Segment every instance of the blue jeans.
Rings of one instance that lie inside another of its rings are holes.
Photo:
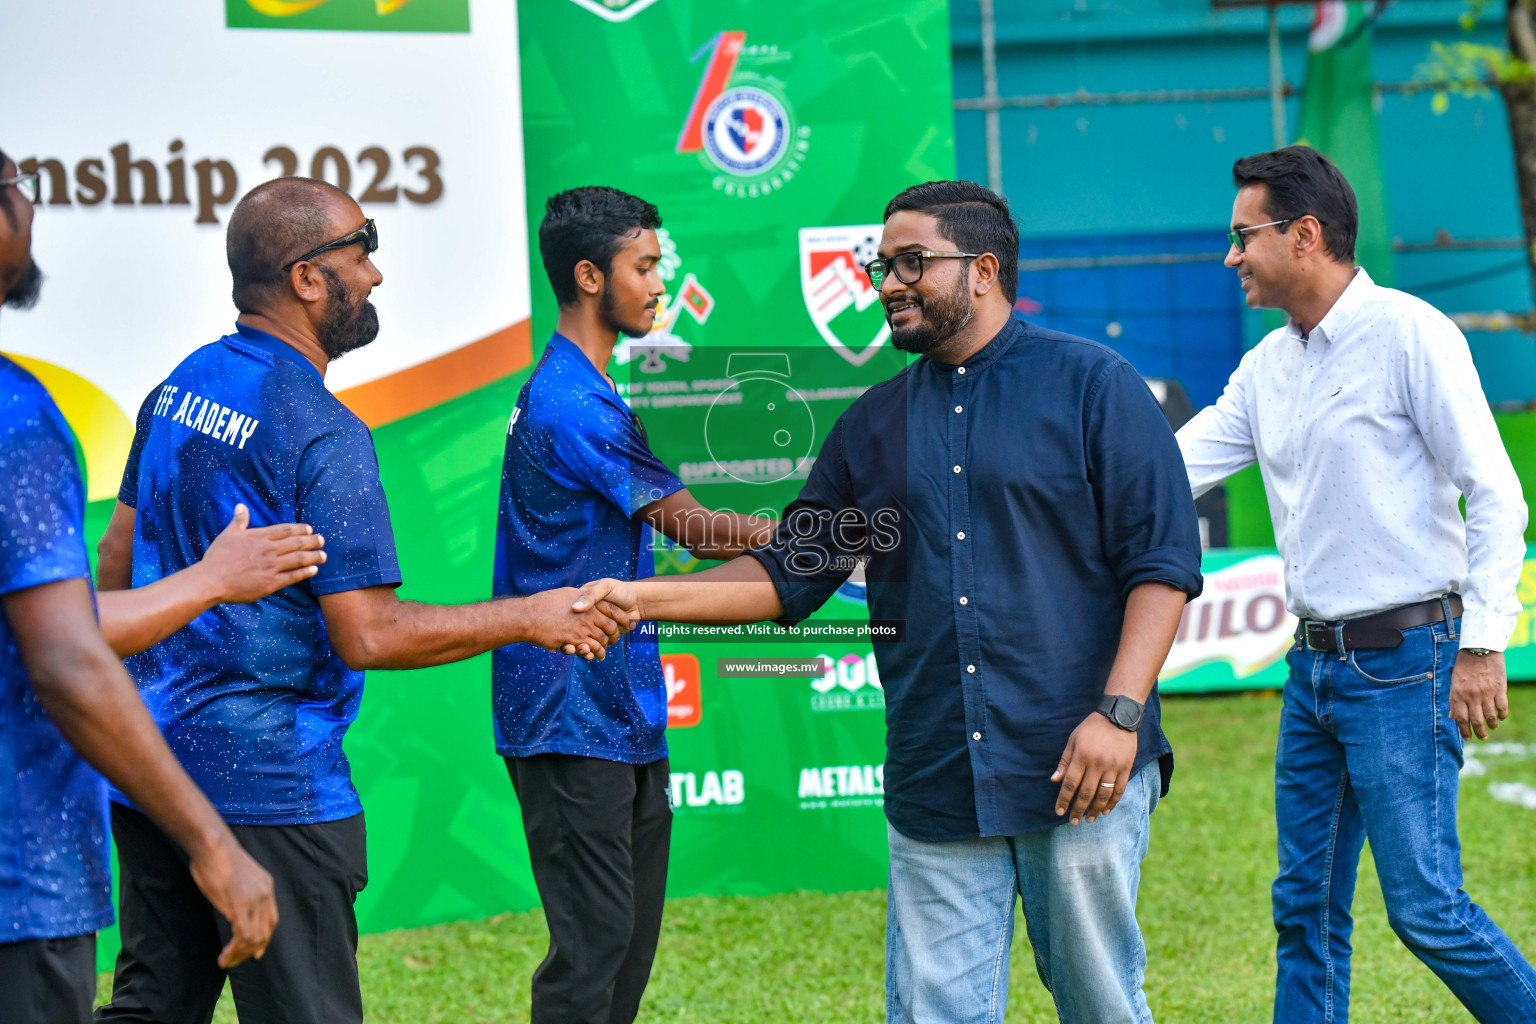
[[[887,929],[887,1017],[890,1024],[995,1024],[1003,1020],[1007,997],[1015,896],[1022,897],[1026,924],[1040,978],[1052,994],[1060,1020],[1066,1024],[1152,1024],[1142,987],[1147,955],[1134,913],[1142,859],[1147,851],[1151,813],[1158,800],[1161,778],[1155,761],[1133,777],[1115,811],[1094,821],[1015,836],[928,843],[909,839],[888,825],[890,864]]]
[[[1276,761],[1276,812],[1279,842],[1279,873],[1272,892],[1278,963],[1274,1017],[1275,1024],[1345,1024],[1348,1014],[1353,893],[1362,845],[1369,837],[1391,927],[1403,943],[1438,975],[1476,1019],[1484,1023],[1536,1021],[1536,972],[1508,938],[1463,891],[1456,811],[1463,742],[1447,708],[1452,668],[1459,647],[1456,632],[1441,623],[1406,630],[1400,648],[1327,653],[1296,647],[1289,653]]]

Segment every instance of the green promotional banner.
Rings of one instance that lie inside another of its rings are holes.
[[[891,348],[878,294],[860,268],[876,254],[885,202],[911,184],[954,175],[947,9],[942,0],[899,0],[881,5],[703,0],[638,0],[629,4],[563,0],[520,8],[529,251],[534,257],[545,199],[581,184],[614,186],[654,202],[661,211],[662,276],[669,288],[651,335],[621,344],[610,371],[646,427],[652,446],[707,508],[776,515],[797,493],[832,421],[865,388],[898,372],[906,358]],[[883,813],[884,698],[868,639],[862,579],[858,573],[797,636],[766,626],[709,641],[661,632],[668,687],[674,822],[670,895],[876,888],[886,881],[886,851]],[[811,678],[721,678],[719,660],[754,656],[816,659],[828,667]],[[536,352],[555,326],[555,302],[534,258],[532,336]],[[701,567],[686,552],[664,545],[657,550],[658,572],[679,574]]]

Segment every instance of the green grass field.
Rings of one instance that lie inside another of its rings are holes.
[[[1269,1021],[1274,941],[1267,893],[1275,865],[1271,778],[1279,700],[1275,694],[1165,699],[1165,724],[1180,759],[1172,793],[1155,814],[1152,847],[1144,868],[1139,915],[1149,947],[1148,995],[1155,1017],[1166,1024]],[[660,951],[640,1019],[698,1024],[883,1021],[883,891],[836,894],[800,893],[769,897],[691,898],[669,901]],[[359,954],[368,1018],[381,1024],[528,1022],[529,977],[546,949],[542,915],[537,911],[451,925],[364,936]],[[1511,691],[1512,717],[1476,759],[1483,771],[1463,774],[1461,824],[1467,889],[1530,955],[1536,952],[1536,810],[1518,803],[1536,804],[1536,686]],[[1357,897],[1352,1018],[1358,1024],[1423,1024],[1471,1020],[1433,975],[1401,947],[1387,925],[1371,858],[1366,853]],[[1009,1022],[1048,1022],[1056,1020],[1020,926],[1013,951]],[[227,992],[216,1021],[236,1020]]]

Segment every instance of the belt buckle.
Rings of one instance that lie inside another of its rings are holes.
[[[1301,620],[1301,638],[1304,648],[1308,651],[1316,653],[1328,653],[1321,648],[1314,646],[1311,641],[1311,634],[1313,627],[1319,627],[1326,636],[1327,628],[1325,623],[1309,620]]]

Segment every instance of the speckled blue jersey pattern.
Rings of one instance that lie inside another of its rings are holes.
[[[176,756],[229,823],[248,825],[308,824],[346,818],[362,810],[341,743],[359,708],[364,674],[347,668],[331,647],[318,599],[327,594],[401,582],[374,446],[366,426],[327,390],[318,371],[299,352],[272,336],[239,324],[237,332],[192,352],[144,402],[119,499],[137,510],[133,554],[133,584],[143,586],[197,562],[241,502],[250,507],[252,527],[292,521],[308,523],[325,538],[326,561],[315,576],[252,604],[217,606],[128,663],[142,694]]]
[[[36,700],[8,621],[0,614],[0,942],[79,936],[111,924],[105,783],[66,742]],[[90,574],[83,534],[84,494],[71,435],[58,408],[40,384],[16,364],[0,356],[0,595]]]
[[[527,595],[555,587],[578,586],[598,578],[638,579],[654,575],[650,527],[635,516],[640,509],[683,488],[682,482],[651,452],[639,421],[593,364],[570,340],[554,334],[535,372],[520,393],[509,424],[502,479],[493,585],[496,596]],[[665,757],[666,695],[656,642],[638,641],[629,633],[599,661],[588,661],[520,643],[493,652],[493,703],[496,750],[505,757],[560,753],[642,764]]]

